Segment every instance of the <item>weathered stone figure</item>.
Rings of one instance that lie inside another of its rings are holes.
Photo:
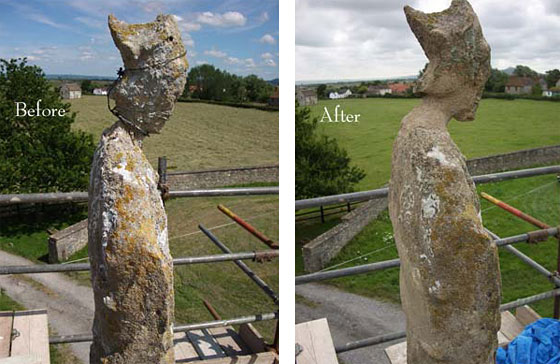
[[[95,153],[91,172],[89,194],[89,253],[95,302],[94,339],[90,353],[90,363],[117,364],[147,364],[174,363],[173,334],[172,324],[174,307],[173,284],[173,267],[167,240],[167,219],[157,185],[158,177],[141,150],[143,138],[149,133],[157,133],[172,113],[173,105],[185,86],[187,64],[184,47],[177,25],[171,16],[160,15],[153,23],[129,25],[109,15],[109,25],[113,39],[123,58],[125,69],[124,74],[110,92],[110,97],[115,100],[115,113],[120,119],[104,132]]]
[[[497,345],[497,334],[500,324],[500,273],[496,246],[484,232],[475,187],[467,170],[464,158],[448,133],[446,126],[452,117],[461,122],[473,120],[483,87],[490,73],[490,49],[484,38],[476,15],[467,0],[453,0],[451,6],[443,12],[426,14],[405,6],[406,19],[430,61],[428,66],[418,83],[418,90],[423,96],[422,103],[411,111],[403,120],[393,151],[389,201],[389,209],[401,262],[400,275],[400,286],[402,305],[407,317],[407,358],[409,364],[462,363],[491,364]]]

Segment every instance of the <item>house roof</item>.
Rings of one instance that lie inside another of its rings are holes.
[[[393,92],[397,93],[402,92],[406,92],[410,87],[411,86],[403,83],[396,83],[394,84],[389,85],[389,87],[392,91]]]
[[[370,92],[380,90],[385,90],[390,88],[386,85],[371,85],[368,87],[368,91]]]
[[[517,87],[532,86],[535,84],[535,80],[529,77],[510,76],[507,83],[506,82],[506,87]]]
[[[66,83],[61,86],[61,89],[65,88],[69,91],[81,91],[81,86],[76,83]]]
[[[311,96],[316,96],[316,94],[315,90],[309,89],[304,89],[306,90],[301,90],[299,91],[302,95],[306,97]]]

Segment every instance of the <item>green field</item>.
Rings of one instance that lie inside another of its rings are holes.
[[[178,171],[274,164],[278,164],[278,112],[273,112],[198,103],[185,103],[177,102],[172,116],[159,135],[152,135],[144,141],[144,150],[152,165],[156,166],[158,156],[168,156],[168,168],[174,168]],[[73,127],[92,133],[96,144],[103,130],[114,123],[116,119],[108,110],[106,96],[84,96],[79,99],[70,100],[72,111],[77,112],[77,118]]]
[[[273,164],[278,164],[278,113],[195,103],[177,103],[174,115],[164,129],[163,133],[149,138],[145,143],[145,150],[152,163],[157,166],[157,156],[167,155],[169,159],[168,165],[181,170]],[[168,217],[170,248],[174,257],[195,256],[221,253],[208,238],[198,231],[198,223],[208,228],[218,227],[211,231],[234,252],[264,250],[268,248],[247,232],[235,224],[215,207],[222,203],[274,240],[278,242],[278,196],[255,196],[251,197],[196,198],[170,200],[165,203]],[[176,267],[175,279],[176,323],[192,323],[213,320],[202,303],[203,298],[209,300],[224,319],[274,311],[278,308],[233,262]],[[43,212],[2,220],[0,227],[0,248],[21,255],[38,262],[46,261],[48,229],[60,229],[79,221],[88,215],[84,205],[73,209],[61,211],[56,208],[46,208]],[[76,127],[94,134],[97,140],[104,128],[110,125],[115,118],[107,111],[104,97],[86,96],[72,101],[72,111],[78,111]],[[247,262],[274,290],[278,292],[278,259],[268,263]],[[255,325],[268,340],[273,340],[275,323],[268,321]],[[80,283],[89,284],[89,273],[74,273],[73,277]],[[72,257],[77,258],[86,255],[86,249]]]
[[[467,158],[477,157],[535,147],[558,144],[560,140],[560,103],[523,100],[512,101],[485,99],[481,104],[476,121],[462,124],[452,120],[450,127],[452,136]],[[346,112],[363,114],[363,121],[357,124],[320,124],[321,131],[336,138],[348,151],[350,156],[355,163],[365,169],[368,176],[359,185],[358,190],[379,187],[387,182],[390,174],[391,148],[402,118],[419,100],[401,99],[371,99],[363,100],[323,101],[312,108],[315,115],[320,115],[325,105],[331,111],[338,102]],[[500,182],[476,186],[479,192],[486,192],[513,205],[518,208],[553,226],[557,225],[560,218],[560,184],[553,175]],[[390,259],[398,257],[392,234],[392,226],[386,211],[359,233],[328,265],[346,267]],[[503,303],[552,289],[552,283],[509,253],[500,251],[500,267],[502,275]],[[368,274],[364,274],[333,280],[327,282],[350,292],[393,302],[399,302],[399,284],[398,269],[390,269]],[[537,228],[482,200],[482,215],[485,226],[502,237],[523,233]],[[296,274],[302,274],[301,245],[338,223],[340,215],[328,218],[325,224],[313,220],[296,224]],[[516,247],[552,271],[556,271],[557,240],[551,239],[538,245],[517,244]],[[552,300],[546,300],[532,305],[542,316],[552,316]]]
[[[475,121],[463,123],[452,120],[449,125],[450,132],[455,142],[467,158],[480,157],[523,149],[558,144],[560,143],[560,103],[543,101],[482,99]],[[319,123],[319,132],[336,138],[341,146],[347,150],[354,163],[364,169],[367,174],[357,187],[357,191],[381,187],[390,178],[390,166],[392,145],[399,129],[401,119],[421,100],[411,99],[370,98],[366,99],[324,100],[311,107],[313,115],[321,117],[326,106],[331,114],[338,103],[345,113],[361,114],[359,123]]]

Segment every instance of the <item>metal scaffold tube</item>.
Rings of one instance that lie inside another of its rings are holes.
[[[299,200],[295,204],[295,210],[299,210],[309,208],[349,202],[362,201],[378,198],[382,198],[388,196],[388,188],[382,188],[378,189],[335,195]],[[541,175],[560,173],[560,164],[553,166],[527,169],[489,174],[471,177],[476,184],[495,182],[519,178],[523,178]]]
[[[239,260],[251,260],[266,261],[270,259],[279,257],[279,251],[271,251],[245,252],[229,254],[221,254],[193,257],[175,258],[173,261],[174,266],[194,264],[212,263]],[[73,264],[53,264],[49,265],[45,264],[18,266],[0,266],[0,275],[15,274],[25,274],[44,273],[63,272],[90,271],[90,263],[75,263]]]
[[[273,320],[278,319],[279,315],[277,311],[273,313],[257,314],[258,315],[245,316],[232,319],[218,320],[192,324],[182,325],[175,325],[173,331],[176,332],[185,332],[195,330],[229,326],[255,322]],[[49,338],[49,344],[59,344],[83,342],[89,342],[93,340],[93,334],[77,334],[75,335],[67,335],[53,336]]]
[[[22,194],[8,194],[0,195],[0,206],[14,205],[19,204],[46,203],[86,202],[88,201],[88,192],[61,192],[59,193],[44,193]],[[207,189],[189,190],[169,191],[169,198],[199,197],[226,196],[272,195],[277,195],[279,192],[279,187],[252,187],[250,188],[229,188]]]

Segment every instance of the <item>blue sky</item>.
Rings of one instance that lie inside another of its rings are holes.
[[[72,74],[113,76],[122,63],[120,56],[111,38],[107,25],[107,17],[111,12],[118,18],[130,23],[140,23],[152,21],[160,13],[172,14],[176,16],[187,51],[187,57],[191,66],[207,63],[239,75],[255,74],[268,80],[278,77],[278,0],[168,0],[164,1],[138,0],[58,0],[44,1],[0,0],[0,58],[6,59],[27,56],[30,63],[38,65],[48,74]]]

